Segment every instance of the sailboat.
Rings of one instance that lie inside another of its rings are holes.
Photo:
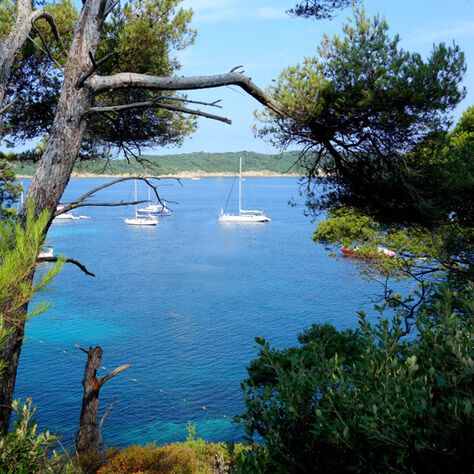
[[[272,220],[260,210],[246,210],[242,209],[242,157],[240,157],[239,176],[239,214],[232,214],[224,213],[221,209],[221,213],[219,217],[219,222],[230,222],[253,223],[258,223],[269,222]]]
[[[127,225],[135,225],[156,226],[158,222],[156,218],[149,215],[150,214],[143,215],[139,215],[138,212],[137,205],[135,205],[135,218],[125,218],[124,221]],[[137,201],[137,180],[134,181],[135,197],[135,201]]]
[[[154,204],[150,204],[144,208],[138,208],[136,212],[138,217],[145,217],[149,216],[158,217],[170,216],[171,212],[164,201],[161,203],[157,202]],[[151,202],[151,193],[150,186],[148,186],[148,201]]]

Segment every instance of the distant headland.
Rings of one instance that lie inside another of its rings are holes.
[[[99,160],[89,160],[76,163],[71,178],[118,177],[148,174],[168,178],[181,178],[230,177],[238,174],[239,164],[239,158],[243,157],[243,175],[250,177],[270,177],[285,176],[289,177],[300,176],[305,173],[297,162],[300,153],[296,151],[291,151],[278,154],[264,154],[246,151],[240,152],[211,153],[203,152],[197,152],[184,154],[156,155],[141,155],[141,162],[133,161],[128,162],[124,159],[116,159],[107,161]],[[32,162],[13,162],[12,170],[19,178],[30,177],[34,172],[36,165]]]

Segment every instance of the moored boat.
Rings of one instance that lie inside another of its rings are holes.
[[[240,158],[239,173],[239,214],[233,214],[225,213],[221,209],[221,213],[219,217],[219,222],[256,223],[260,223],[271,222],[271,218],[259,210],[246,210],[242,209],[242,158]]]
[[[344,255],[359,258],[373,258],[379,256],[387,257],[391,258],[395,256],[395,252],[387,248],[382,246],[377,246],[377,254],[367,254],[362,252],[358,247],[354,247],[353,249],[349,249],[343,248],[341,250]]]

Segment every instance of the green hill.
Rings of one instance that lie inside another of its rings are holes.
[[[220,173],[227,172],[234,173],[239,171],[239,158],[243,157],[243,168],[244,172],[255,171],[268,171],[285,174],[301,172],[301,168],[294,166],[300,152],[294,151],[274,155],[243,151],[241,152],[211,153],[199,152],[184,154],[162,155],[144,155],[143,158],[155,164],[156,168],[152,165],[147,165],[149,172],[155,174],[176,174],[182,172],[191,172]],[[99,160],[77,162],[74,171],[80,173],[106,174],[115,175],[131,173],[145,173],[145,165],[135,162],[128,163],[124,160],[111,160],[107,163]],[[13,171],[17,174],[32,174],[35,168],[35,164],[31,162],[13,162]]]

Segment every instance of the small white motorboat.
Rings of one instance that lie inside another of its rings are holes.
[[[43,246],[42,251],[39,253],[38,258],[54,257],[54,252],[53,247],[49,246]]]

